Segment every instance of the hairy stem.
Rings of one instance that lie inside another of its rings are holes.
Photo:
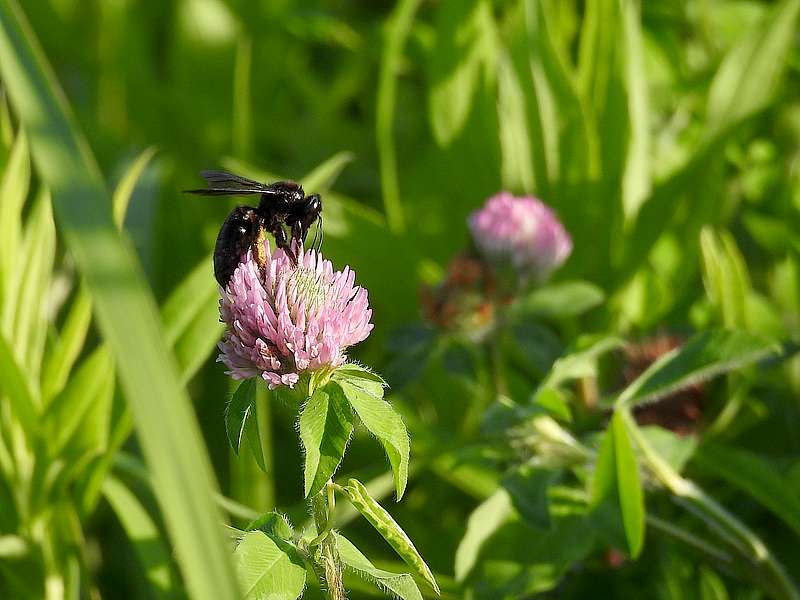
[[[338,556],[334,536],[330,535],[331,531],[334,503],[334,483],[330,480],[325,487],[310,500],[311,510],[318,536],[311,544],[319,546],[319,561],[324,572],[324,591],[328,600],[345,600],[346,596],[343,585],[341,565]]]

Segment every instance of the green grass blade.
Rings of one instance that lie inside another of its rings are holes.
[[[126,171],[123,177],[115,189],[112,202],[113,206],[113,215],[114,221],[117,227],[122,227],[124,220],[133,192],[138,181],[151,160],[155,155],[158,150],[154,147],[150,147],[143,151],[136,159]]]
[[[41,360],[47,333],[48,323],[46,314],[48,293],[55,252],[55,230],[49,194],[43,190],[37,196],[26,224],[25,238],[21,247],[22,252],[17,261],[17,269],[14,286],[18,294],[15,311],[11,322],[7,324],[13,332],[12,336],[18,356],[25,366],[31,382],[38,382],[41,369]]]
[[[624,75],[627,91],[627,100],[629,133],[627,153],[623,176],[622,203],[626,221],[630,221],[637,214],[640,207],[649,196],[651,187],[649,114],[647,85],[645,70],[641,22],[641,8],[638,0],[622,0],[622,8],[625,66]]]
[[[496,491],[479,505],[471,514],[468,519],[465,533],[458,545],[455,555],[455,577],[458,582],[463,582],[476,565],[482,547],[497,530],[514,514],[513,504],[510,496],[506,490],[501,488]]]
[[[22,211],[28,192],[30,177],[30,161],[27,138],[24,132],[20,131],[13,146],[0,181],[0,307],[13,302],[8,296],[15,264],[22,227]]]
[[[82,284],[78,289],[71,303],[62,329],[57,340],[45,359],[41,384],[43,403],[46,407],[49,400],[61,391],[66,383],[73,366],[81,352],[91,321],[91,313],[92,309],[90,296]]]
[[[396,104],[398,72],[406,39],[410,32],[416,12],[422,0],[401,0],[396,6],[386,25],[385,39],[381,62],[377,96],[376,131],[384,207],[390,231],[397,233],[405,231],[405,218],[400,196],[396,151],[393,128]]]
[[[532,152],[525,105],[526,101],[521,84],[517,76],[511,60],[504,55],[499,61],[498,74],[498,116],[500,144],[502,157],[501,166],[501,178],[504,188],[525,191],[532,191],[535,183]]]
[[[796,36],[797,19],[800,14],[800,0],[785,0],[776,7],[763,25],[748,33],[728,53],[719,68],[711,84],[708,99],[707,135],[711,136],[764,108],[772,97],[782,76]]]
[[[11,347],[5,337],[0,332],[0,388],[9,399],[13,413],[22,425],[23,429],[30,438],[36,427],[37,413],[34,397],[24,373],[19,365]]]
[[[764,457],[744,449],[716,443],[701,444],[692,459],[692,465],[698,467],[705,474],[719,478],[752,497],[775,514],[800,537],[800,498],[787,483],[786,478]]]
[[[30,135],[33,158],[39,174],[52,192],[58,219],[69,247],[93,297],[98,325],[119,365],[119,375],[138,428],[139,439],[155,479],[157,493],[190,593],[195,598],[221,599],[237,597],[239,593],[219,526],[220,516],[212,500],[213,477],[205,449],[186,394],[179,385],[177,373],[160,328],[156,307],[130,243],[116,232],[112,219],[110,199],[98,168],[83,137],[77,131],[64,98],[16,1],[0,1],[0,71],[21,121]]]
[[[122,482],[111,476],[104,481],[102,491],[117,516],[134,548],[148,580],[158,599],[172,597],[173,577],[170,566],[171,558],[168,549],[162,544],[161,533],[145,509],[133,493]]]

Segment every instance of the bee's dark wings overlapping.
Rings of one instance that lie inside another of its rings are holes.
[[[203,178],[207,181],[209,187],[205,188],[186,190],[189,193],[214,196],[215,195],[240,195],[263,194],[273,194],[277,193],[273,187],[226,171],[218,170],[205,170],[200,173]]]

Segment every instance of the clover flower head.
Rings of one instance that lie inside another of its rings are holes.
[[[509,263],[524,282],[531,279],[541,281],[566,261],[572,250],[572,240],[553,211],[539,200],[533,197],[516,197],[508,192],[501,192],[488,199],[484,206],[470,215],[468,223],[477,249],[487,260],[501,266]]]
[[[227,373],[235,379],[244,379],[256,376],[262,377],[272,389],[282,386],[294,387],[302,373],[337,367],[346,362],[346,348],[367,338],[372,328],[367,289],[354,285],[355,274],[348,266],[342,271],[334,271],[332,264],[318,252],[296,248],[297,264],[281,249],[272,250],[265,241],[266,261],[263,271],[250,250],[243,257],[225,289],[220,288],[220,315],[227,328],[219,347],[221,351],[218,360],[228,367]]]

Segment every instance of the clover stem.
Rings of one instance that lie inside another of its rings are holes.
[[[323,567],[326,590],[324,590],[329,600],[345,600],[345,593],[343,585],[341,565],[338,556],[335,539],[331,533],[333,521],[333,509],[335,504],[334,489],[334,483],[330,480],[323,489],[310,500],[311,509],[318,535],[311,543],[310,546],[319,545],[320,549],[320,561]]]

